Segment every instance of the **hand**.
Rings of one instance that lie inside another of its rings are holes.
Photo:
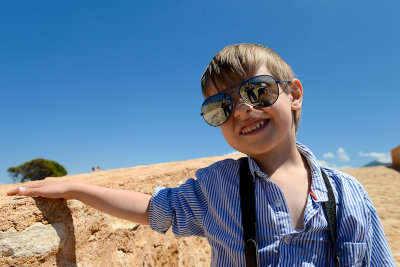
[[[39,181],[35,182],[32,182],[20,187],[11,190],[7,192],[7,195],[15,195],[17,194],[25,196],[38,196],[48,198],[60,198],[69,199],[69,192],[71,188],[71,183],[67,182],[57,181]]]

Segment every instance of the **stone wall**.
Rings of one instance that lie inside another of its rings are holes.
[[[209,266],[210,260],[210,249],[206,239],[197,237],[177,238],[169,231],[165,235],[154,232],[149,227],[110,216],[85,205],[78,201],[71,200],[35,198],[20,196],[5,196],[6,192],[11,188],[19,185],[0,185],[0,266],[122,266]],[[171,187],[182,183],[187,179],[194,176],[196,170],[222,158],[220,157],[202,159],[153,165],[67,176],[53,179],[77,181],[109,187],[138,191],[151,194],[156,185]]]
[[[400,168],[400,145],[395,148],[394,148],[391,150],[392,164],[394,167]]]
[[[83,267],[137,266],[210,266],[210,249],[206,239],[194,237],[177,238],[169,231],[165,235],[154,232],[148,227],[110,216],[87,206],[76,200],[54,200],[16,196],[5,196],[6,192],[19,184],[0,186],[0,266],[79,266]],[[53,179],[77,181],[109,187],[138,191],[151,194],[156,185],[171,187],[177,186],[190,177],[193,177],[196,170],[223,158],[216,157],[153,165],[67,176]],[[350,174],[358,178],[368,192],[379,214],[384,230],[397,265],[400,265],[400,209],[399,202],[400,172],[395,168],[380,166],[345,170]]]

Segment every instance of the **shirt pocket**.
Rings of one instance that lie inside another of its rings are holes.
[[[339,259],[341,266],[363,266],[363,263],[365,258],[367,247],[366,243],[358,243],[344,242],[342,246],[342,247],[337,250],[337,255]]]

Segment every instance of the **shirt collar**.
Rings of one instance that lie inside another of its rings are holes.
[[[249,168],[251,173],[253,177],[253,182],[255,182],[255,179],[258,177],[267,179],[269,177],[266,174],[261,171],[258,165],[255,161],[254,159],[249,156],[248,155]]]
[[[298,151],[302,154],[307,161],[311,171],[312,180],[311,189],[314,193],[316,197],[318,202],[324,202],[328,201],[327,190],[327,189],[323,180],[319,162],[317,160],[310,150],[304,145],[298,142],[296,142],[297,147]]]
[[[311,189],[315,195],[318,201],[326,202],[328,200],[327,191],[325,184],[323,180],[319,164],[317,160],[310,150],[304,145],[296,141],[296,145],[299,152],[304,156],[307,161],[311,171],[312,180]],[[265,179],[269,179],[267,175],[261,171],[258,165],[255,160],[248,156],[249,164],[249,168],[251,173],[253,177],[253,182],[258,177]]]

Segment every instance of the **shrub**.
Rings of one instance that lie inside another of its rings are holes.
[[[18,166],[8,168],[7,170],[12,178],[16,182],[24,182],[28,181],[41,180],[47,177],[58,177],[66,175],[67,173],[66,169],[60,164],[54,161],[40,158],[38,158],[28,161]]]

